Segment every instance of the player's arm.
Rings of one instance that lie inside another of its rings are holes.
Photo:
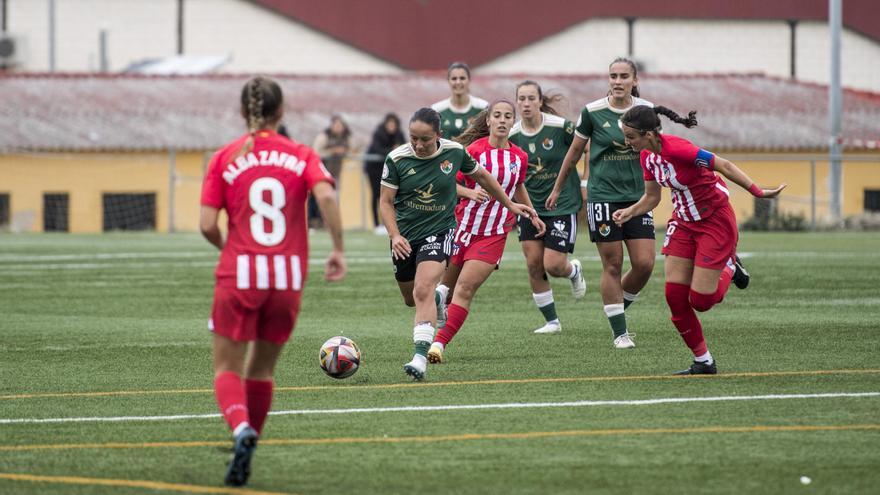
[[[479,189],[479,190],[466,187],[456,182],[456,195],[460,198],[473,200],[479,203],[483,203],[489,199],[489,194],[483,189]]]
[[[751,180],[749,176],[730,161],[719,156],[714,155],[714,169],[728,179],[751,193],[753,196],[761,198],[772,198],[777,196],[788,185],[784,183],[773,189],[763,189],[758,186]]]
[[[341,218],[338,205],[336,192],[333,186],[327,181],[319,181],[312,187],[311,191],[320,210],[323,221],[331,237],[332,249],[325,266],[325,279],[329,281],[338,281],[343,279],[347,271],[347,266],[344,256],[344,250]]]
[[[632,218],[646,213],[653,210],[659,203],[661,199],[661,186],[655,181],[645,180],[645,192],[639,201],[629,207],[623,209],[617,210],[612,214],[612,218],[615,223],[620,226],[628,221]]]
[[[396,259],[403,259],[407,257],[411,254],[412,250],[408,240],[401,235],[396,220],[396,211],[394,206],[394,202],[397,193],[397,189],[383,185],[381,187],[379,205],[380,215],[388,233],[391,243],[392,256]]]
[[[517,185],[517,186],[514,192],[514,200],[527,206],[530,208],[535,209],[534,208],[523,182]],[[546,226],[539,216],[535,215],[529,219],[535,228],[537,231],[536,237],[540,237],[544,235],[546,228]]]
[[[522,204],[513,202],[507,195],[494,177],[490,174],[482,167],[477,167],[471,176],[484,189],[510,211],[517,215],[522,215],[531,218],[537,216],[533,208]]]
[[[572,170],[576,170],[577,164],[587,145],[588,140],[575,133],[571,144],[564,158],[552,190],[545,203],[545,207],[549,210],[555,209],[557,199],[559,195],[564,187],[565,181]],[[586,178],[586,169],[584,176]]]
[[[219,249],[223,249],[224,240],[218,224],[219,214],[219,209],[209,206],[202,205],[200,213],[200,230],[203,236],[213,245]]]

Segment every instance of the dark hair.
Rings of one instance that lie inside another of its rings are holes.
[[[470,119],[468,127],[458,136],[454,140],[466,146],[483,137],[488,136],[490,132],[487,120],[489,115],[497,103],[505,103],[511,106],[514,112],[514,117],[516,112],[516,108],[514,104],[505,98],[501,98],[495,100],[486,108]]]
[[[387,113],[383,119],[381,126],[384,127],[390,121],[394,121],[399,131],[401,125],[400,118],[395,113],[391,112]]]
[[[441,132],[440,127],[441,118],[439,113],[430,107],[423,107],[416,111],[410,119],[410,124],[416,121],[421,121],[431,126],[433,130],[439,134]]]
[[[644,105],[638,105],[633,107],[622,116],[620,120],[622,124],[632,128],[643,134],[650,131],[659,132],[661,128],[661,123],[658,114],[662,114],[674,122],[681,124],[688,128],[697,127],[696,111],[690,111],[686,118],[680,116],[672,110],[662,106],[649,107]]]
[[[536,82],[532,80],[525,80],[517,84],[515,94],[517,95],[520,88],[524,86],[532,86],[536,87],[541,104],[539,111],[542,112],[554,115],[561,116],[561,113],[556,109],[554,105],[559,102],[564,101],[565,97],[561,94],[545,95],[540,85]]]
[[[454,69],[463,69],[466,73],[469,79],[471,77],[470,68],[466,63],[459,61],[455,61],[450,64],[447,69],[447,80]]]
[[[625,57],[618,57],[609,64],[609,68],[616,63],[624,63],[630,66],[633,72],[633,77],[634,79],[638,77],[638,68],[636,63],[632,60]],[[631,95],[636,97],[640,97],[639,91],[637,85],[633,85],[631,91]]]
[[[246,119],[250,136],[245,142],[240,152],[240,156],[245,154],[253,148],[255,133],[269,124],[274,124],[278,118],[283,102],[282,92],[278,83],[271,79],[261,76],[256,76],[249,80],[241,90],[241,104],[242,112]]]
[[[332,135],[332,125],[334,121],[338,121],[342,123],[343,127],[342,137],[347,139],[351,134],[351,132],[349,127],[341,115],[336,114],[331,117],[331,125],[325,128],[324,132],[328,137]]]

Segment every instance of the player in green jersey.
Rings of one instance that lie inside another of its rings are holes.
[[[468,65],[462,62],[453,62],[447,69],[447,79],[452,95],[448,98],[433,104],[432,108],[441,114],[441,134],[443,138],[451,140],[463,132],[468,126],[470,121],[474,116],[487,107],[488,103],[486,100],[470,95],[470,70]]]
[[[584,298],[586,286],[580,261],[576,259],[569,261],[568,254],[573,253],[576,237],[577,225],[576,216],[582,205],[581,192],[577,175],[572,173],[560,193],[555,210],[550,211],[545,208],[545,202],[552,190],[568,149],[573,140],[574,126],[571,122],[559,116],[551,104],[562,97],[545,95],[537,82],[527,80],[518,85],[516,91],[516,102],[522,118],[514,126],[510,134],[510,141],[527,152],[529,159],[525,188],[539,216],[547,227],[546,233],[540,237],[530,222],[519,221],[519,237],[526,261],[533,298],[545,319],[545,325],[534,331],[540,334],[561,332],[561,325],[556,312],[552,289],[547,276],[565,277],[571,282],[573,296],[577,299]]]
[[[636,347],[628,330],[624,311],[636,298],[649,279],[654,266],[654,224],[651,212],[634,217],[622,225],[616,225],[610,215],[616,210],[626,208],[639,200],[644,192],[644,182],[638,154],[626,145],[618,123],[621,116],[628,110],[637,105],[654,106],[639,97],[636,64],[627,58],[617,58],[609,66],[609,91],[607,96],[586,105],[579,118],[573,142],[564,158],[564,164],[546,204],[548,209],[555,208],[569,174],[589,141],[590,147],[589,165],[587,169],[587,217],[591,240],[596,243],[603,267],[600,284],[605,313],[612,329],[614,347],[623,349]],[[624,243],[631,263],[631,269],[622,275]]]
[[[446,268],[451,252],[453,230],[456,226],[454,210],[457,200],[456,176],[459,171],[472,178],[515,215],[522,215],[530,218],[537,215],[532,208],[512,201],[494,178],[467,153],[461,144],[440,138],[440,114],[429,108],[422,108],[413,115],[409,123],[410,142],[395,149],[388,156],[384,165],[380,198],[380,212],[391,240],[390,245],[396,280],[406,305],[416,308],[413,336],[415,354],[411,362],[404,365],[404,371],[415,380],[422,380],[425,376],[428,351],[434,337],[439,297],[435,290]]]

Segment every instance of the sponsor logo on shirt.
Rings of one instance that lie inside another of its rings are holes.
[[[433,203],[436,199],[434,198],[438,193],[433,192],[433,183],[430,183],[427,190],[423,190],[416,188],[413,190],[420,195],[416,199],[424,204],[428,204]]]
[[[446,160],[445,160],[439,164],[440,168],[443,173],[448,175],[453,169],[453,165],[450,161]]]
[[[612,144],[614,148],[614,151],[620,154],[629,154],[632,152],[632,148],[624,143],[620,143],[615,140],[612,140]]]
[[[409,169],[406,175],[415,175],[416,173],[415,169],[414,168],[410,168],[412,169]]]
[[[607,121],[606,120],[602,126],[604,128],[608,128],[612,127],[610,123]]]

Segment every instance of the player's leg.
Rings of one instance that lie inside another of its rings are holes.
[[[452,302],[449,307],[447,324],[438,332],[435,342],[441,345],[443,349],[454,337],[463,325],[469,313],[470,305],[477,290],[496,268],[495,264],[475,259],[465,261],[458,279],[453,296]]]
[[[534,333],[556,333],[562,330],[555,307],[552,288],[549,282],[544,266],[544,244],[542,240],[522,240],[521,245],[526,262],[529,281],[535,303],[545,320],[545,325],[537,329]]]
[[[425,260],[417,263],[413,289],[412,293],[415,304],[416,311],[413,330],[414,354],[412,361],[404,365],[404,372],[416,380],[424,380],[427,364],[427,353],[434,339],[437,311],[435,295],[437,286],[446,268],[446,261]]]
[[[435,302],[437,309],[437,330],[446,325],[447,317],[448,305],[451,300],[451,297],[461,269],[461,261],[457,260],[455,255],[453,255],[440,283],[437,287],[435,293]]]
[[[621,282],[623,297],[624,309],[627,309],[631,304],[637,300],[640,292],[646,285],[650,278],[653,271],[656,256],[655,251],[655,242],[653,238],[648,239],[628,239],[624,241],[627,249],[627,253],[630,261],[631,267],[622,277]]]
[[[603,308],[612,331],[614,348],[624,349],[636,347],[628,331],[623,300],[623,293],[621,283],[621,275],[623,259],[623,242],[620,240],[596,242],[603,269],[600,280],[600,291],[603,302]]]
[[[244,385],[241,378],[246,348],[246,344],[215,333],[213,343],[213,360],[215,372],[214,390],[216,398],[222,414],[233,432],[234,441],[233,446],[234,454],[229,463],[224,481],[227,485],[240,486],[245,484],[250,474],[250,461],[258,439],[258,432],[249,425],[249,413]]]
[[[738,239],[736,221],[732,209],[728,207],[720,209],[713,215],[702,221],[698,222],[699,233],[696,237],[695,269],[690,292],[691,305],[698,311],[707,311],[723,300],[731,283],[736,270],[735,259],[735,249]]]
[[[586,290],[586,282],[584,278],[580,261],[576,259],[569,261],[568,254],[573,252],[577,233],[576,214],[562,216],[546,217],[545,222],[547,226],[547,231],[542,240],[545,248],[543,262],[544,268],[549,275],[558,278],[566,278],[572,283],[572,293],[576,300],[584,297]]]
[[[693,260],[668,254],[665,263],[666,279],[665,294],[671,313],[671,320],[685,343],[692,352],[694,357],[694,362],[691,367],[675,374],[713,374],[717,372],[715,364],[706,344],[701,324],[691,304],[689,295],[694,271]]]
[[[394,275],[398,285],[401,295],[406,306],[411,307],[415,307],[415,301],[413,297],[413,292],[416,269],[416,259],[415,246],[412,247],[414,251],[406,258],[401,260],[392,257],[392,262],[394,271]]]
[[[283,349],[283,344],[262,340],[258,340],[253,343],[247,359],[245,373],[245,389],[251,426],[260,434],[262,434],[264,422],[271,407],[274,384],[274,369],[277,361]]]

